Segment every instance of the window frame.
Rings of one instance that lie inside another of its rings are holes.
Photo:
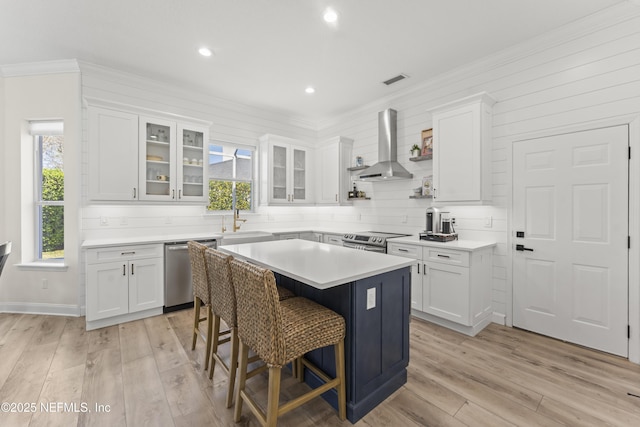
[[[43,220],[43,208],[47,206],[61,206],[64,212],[65,201],[63,193],[63,200],[59,201],[47,200],[43,200],[43,172],[44,166],[42,145],[45,136],[63,136],[62,145],[63,149],[62,158],[62,170],[64,175],[64,138],[63,129],[64,123],[61,119],[55,121],[38,121],[30,122],[30,133],[33,139],[34,157],[34,184],[33,188],[34,192],[33,204],[34,214],[34,221],[33,225],[34,233],[34,249],[33,255],[35,263],[46,263],[55,264],[64,263],[65,259],[64,254],[64,242],[63,245],[63,256],[58,258],[43,258],[43,237],[44,233]],[[63,224],[63,237],[64,235],[64,222]]]
[[[208,207],[211,202],[208,195],[207,198],[207,206],[205,206],[206,213],[210,215],[216,215],[233,213],[236,206],[236,183],[247,182],[251,185],[251,191],[250,210],[245,210],[246,212],[255,213],[256,209],[256,204],[258,200],[257,193],[257,160],[258,150],[257,146],[244,144],[221,140],[217,140],[209,139],[207,147],[207,158],[212,155],[225,156],[232,158],[234,163],[233,167],[234,171],[237,170],[236,165],[237,158],[248,158],[251,162],[250,166],[251,180],[241,179],[236,177],[230,178],[214,178],[211,169],[211,164],[209,164],[209,170],[207,178],[207,195],[209,194],[210,183],[212,180],[230,182],[232,183],[232,209],[228,210],[209,210]],[[234,149],[234,155],[232,156],[209,150],[211,146],[221,146]],[[241,150],[251,151],[251,157],[236,154]]]

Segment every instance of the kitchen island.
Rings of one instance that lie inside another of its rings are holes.
[[[219,250],[273,271],[278,284],[292,290],[296,295],[308,298],[333,310],[343,316],[346,322],[345,357],[347,404],[347,418],[354,424],[406,382],[409,357],[410,267],[414,261],[402,257],[357,250],[315,242],[295,239],[221,246]],[[332,346],[309,352],[306,357],[331,376],[335,375],[334,355]],[[313,388],[324,382],[309,370],[305,370],[305,381]],[[337,408],[337,396],[334,389],[321,395],[333,406]]]

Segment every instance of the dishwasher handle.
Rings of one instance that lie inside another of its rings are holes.
[[[186,243],[182,244],[169,244],[165,245],[165,248],[169,251],[183,251],[188,249],[188,245]],[[210,248],[215,248],[217,247],[217,243],[216,239],[211,241],[204,241],[198,242]]]
[[[186,250],[188,249],[188,245],[184,244],[185,245],[167,245],[166,248],[169,251],[181,251]]]

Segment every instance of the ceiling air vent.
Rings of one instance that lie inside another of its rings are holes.
[[[408,76],[404,74],[400,74],[387,80],[382,82],[386,85],[390,85],[409,77],[410,76]]]

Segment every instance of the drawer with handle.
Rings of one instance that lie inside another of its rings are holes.
[[[387,250],[387,254],[399,256],[416,259],[422,259],[422,247],[417,245],[408,245],[396,243],[388,243]]]
[[[111,247],[106,247],[87,250],[87,263],[98,263],[124,259],[134,259],[147,258],[164,257],[163,244],[148,244],[146,245],[138,245]]]
[[[468,267],[469,265],[469,252],[465,251],[448,250],[444,249],[436,248],[425,247],[424,260],[429,261],[461,266]]]

